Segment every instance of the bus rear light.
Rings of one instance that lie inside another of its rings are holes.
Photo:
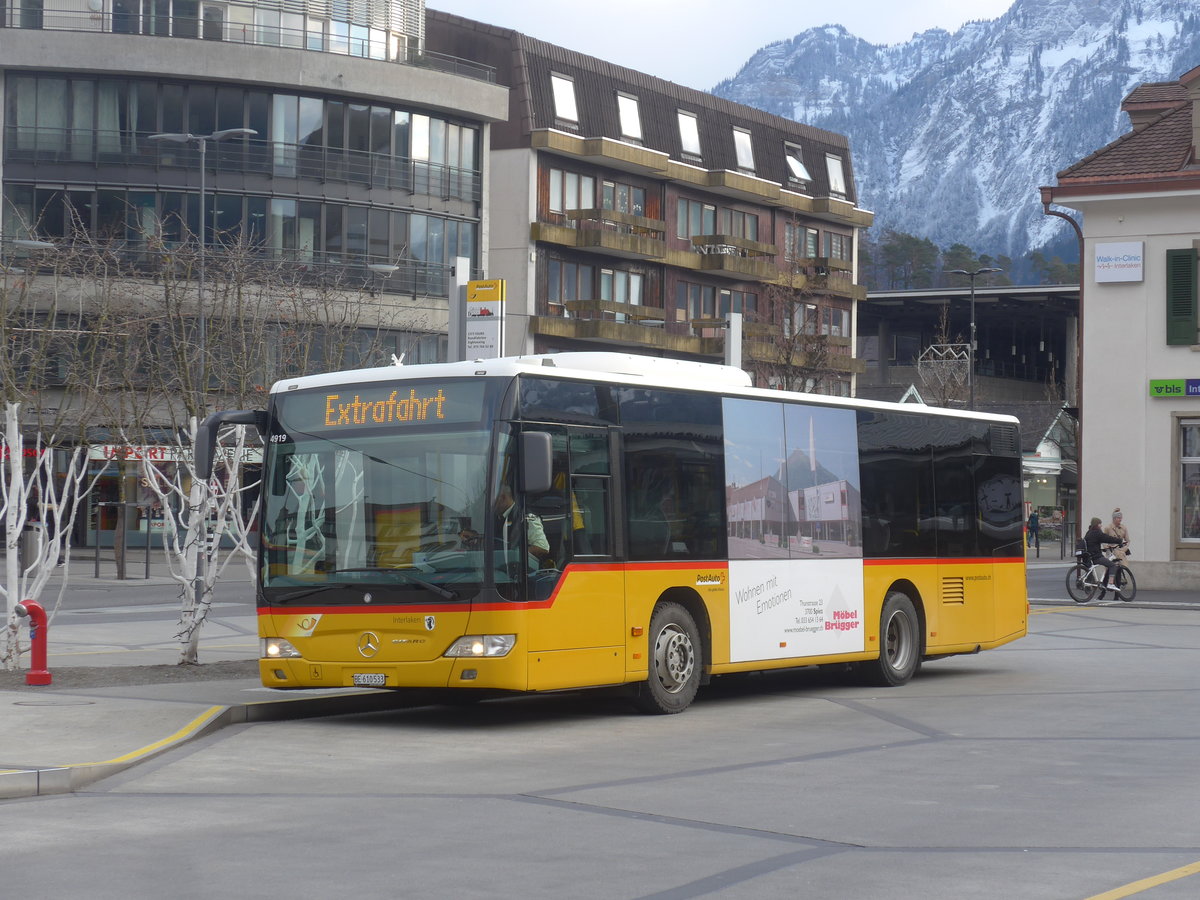
[[[300,658],[301,654],[289,641],[281,638],[262,638],[260,642],[260,657],[266,659]]]
[[[469,635],[461,637],[453,643],[444,655],[448,657],[505,657],[515,646],[516,637],[515,633],[506,635]]]

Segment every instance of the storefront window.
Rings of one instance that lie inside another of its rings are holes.
[[[1181,420],[1180,431],[1179,457],[1181,469],[1180,487],[1181,491],[1180,504],[1181,515],[1180,530],[1180,538],[1184,541],[1200,541],[1200,419]]]

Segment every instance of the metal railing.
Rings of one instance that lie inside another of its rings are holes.
[[[427,161],[381,153],[277,142],[259,139],[213,143],[206,151],[208,170],[220,173],[249,173],[326,182],[351,183],[414,194],[479,203],[482,197],[480,172]],[[44,165],[67,164],[106,166],[197,169],[200,159],[199,149],[191,145],[146,140],[150,132],[133,132],[6,125],[4,131],[4,162]]]
[[[208,276],[211,290],[227,279],[251,283],[319,286],[339,290],[447,298],[449,291],[451,264],[354,253],[334,253],[271,247],[261,243],[226,245],[218,241],[207,244]],[[20,268],[21,273],[90,276],[102,261],[106,277],[160,278],[173,270],[183,276],[196,255],[196,243],[158,239],[140,244],[130,241],[50,240],[54,251],[29,251],[6,239],[0,246],[0,260]]]
[[[407,35],[338,21],[309,19],[322,22],[320,30],[261,24],[248,24],[178,15],[141,15],[136,11],[93,10],[81,7],[51,7],[13,2],[0,9],[0,28],[119,34],[152,37],[162,37],[278,47],[305,51],[329,53],[425,68],[489,83],[496,83],[495,67],[445,54],[410,48]]]

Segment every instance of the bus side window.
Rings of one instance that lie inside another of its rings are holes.
[[[609,506],[608,487],[611,480],[607,477],[585,476],[575,475],[572,480],[572,505],[574,554],[579,555],[589,555],[606,556],[611,555],[609,528]]]
[[[570,428],[571,493],[570,497],[572,546],[573,554],[583,556],[611,556],[609,488],[611,482],[609,457],[608,434],[606,430],[586,428]]]

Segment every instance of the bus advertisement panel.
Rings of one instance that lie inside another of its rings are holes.
[[[854,410],[726,397],[723,402],[730,594],[730,658],[734,663],[865,651],[864,611],[861,572],[862,550],[857,520],[851,522],[849,498],[859,493],[857,430]]]

